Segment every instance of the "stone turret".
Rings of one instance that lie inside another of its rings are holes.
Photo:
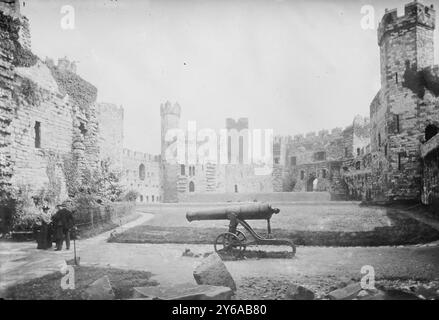
[[[419,2],[415,1],[405,5],[404,15],[399,17],[396,9],[386,11],[379,25],[378,32],[378,43],[380,47],[381,65],[381,82],[384,89],[391,88],[396,83],[401,82],[401,80],[407,65],[419,69],[430,66],[434,64],[434,38],[435,20],[436,14],[433,5],[427,6]]]
[[[178,170],[179,164],[171,163],[166,159],[166,151],[173,142],[166,142],[165,138],[168,131],[170,130],[179,128],[181,109],[180,105],[176,102],[173,106],[168,100],[166,103],[162,104],[160,108],[161,120],[161,156],[162,162],[161,169],[161,173],[163,189],[163,202],[178,202],[178,196],[177,184],[178,178]]]

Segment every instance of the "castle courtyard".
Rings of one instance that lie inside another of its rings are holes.
[[[439,42],[436,28],[437,8],[427,0],[395,4],[395,0],[370,0],[370,6],[350,1],[230,1],[202,0],[171,1],[85,0],[70,4],[41,0],[0,0],[0,298],[10,300],[223,300],[319,300],[439,300]]]

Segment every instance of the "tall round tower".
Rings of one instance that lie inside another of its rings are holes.
[[[161,174],[163,190],[163,202],[178,202],[177,186],[179,165],[175,163],[170,163],[166,158],[166,151],[172,142],[166,142],[165,139],[167,130],[179,128],[181,109],[180,105],[176,102],[173,106],[168,100],[166,103],[162,104],[160,109],[161,117]]]

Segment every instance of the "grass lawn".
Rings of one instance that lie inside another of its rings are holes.
[[[13,286],[7,289],[6,295],[7,299],[28,300],[78,300],[83,299],[83,293],[87,286],[96,280],[106,275],[109,277],[112,286],[117,299],[126,299],[131,297],[133,292],[133,287],[144,286],[153,286],[159,284],[155,281],[150,279],[152,274],[148,272],[128,270],[124,270],[112,268],[105,268],[81,266],[75,267],[75,290],[63,290],[60,285],[63,275],[59,272],[54,273]]]
[[[79,237],[82,239],[86,239],[114,229],[124,224],[134,220],[138,218],[140,214],[136,212],[134,212],[130,214],[122,217],[119,221],[113,221],[111,220],[107,222],[95,225],[94,227],[89,226],[83,227],[79,229]]]
[[[439,239],[439,232],[427,225],[405,216],[395,208],[363,206],[352,203],[336,203],[328,205],[311,205],[307,204],[279,205],[280,213],[272,217],[272,233],[277,238],[284,238],[293,240],[298,245],[354,246],[368,245],[373,246],[423,243]],[[186,219],[185,215],[187,211],[204,209],[209,207],[192,207],[182,204],[178,206],[164,206],[144,209],[144,211],[154,213],[155,217],[142,225],[135,227],[113,237],[109,241],[113,242],[136,243],[212,243],[218,234],[227,231],[228,221],[196,221],[189,223]],[[256,231],[263,234],[266,230],[266,222],[258,220],[247,221]]]

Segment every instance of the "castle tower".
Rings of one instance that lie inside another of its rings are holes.
[[[435,18],[435,11],[433,5],[427,6],[417,1],[405,5],[404,16],[398,17],[396,9],[386,11],[379,25],[378,32],[378,43],[380,47],[381,67],[381,78],[382,88],[391,89],[402,80],[408,62],[412,68],[414,66],[419,70],[425,67],[433,65],[434,61],[434,40]]]
[[[372,173],[374,177],[373,198],[377,200],[416,200],[420,197],[421,167],[419,150],[424,134],[425,123],[429,117],[437,117],[438,108],[430,105],[418,91],[419,87],[424,85],[420,75],[434,65],[434,34],[436,13],[432,4],[428,6],[416,1],[405,4],[404,15],[398,16],[396,9],[386,11],[379,25],[378,32],[378,42],[380,49],[381,73],[381,90],[374,99],[370,107],[371,129],[371,150],[373,154],[372,167]]]
[[[166,151],[172,142],[166,142],[165,139],[167,130],[179,128],[180,117],[181,113],[181,108],[177,102],[173,106],[168,100],[166,103],[162,104],[160,109],[161,115],[161,162],[162,160],[161,169],[161,174],[163,190],[163,202],[177,202],[178,200],[177,184],[178,180],[178,174],[179,164],[171,163],[166,159]]]

